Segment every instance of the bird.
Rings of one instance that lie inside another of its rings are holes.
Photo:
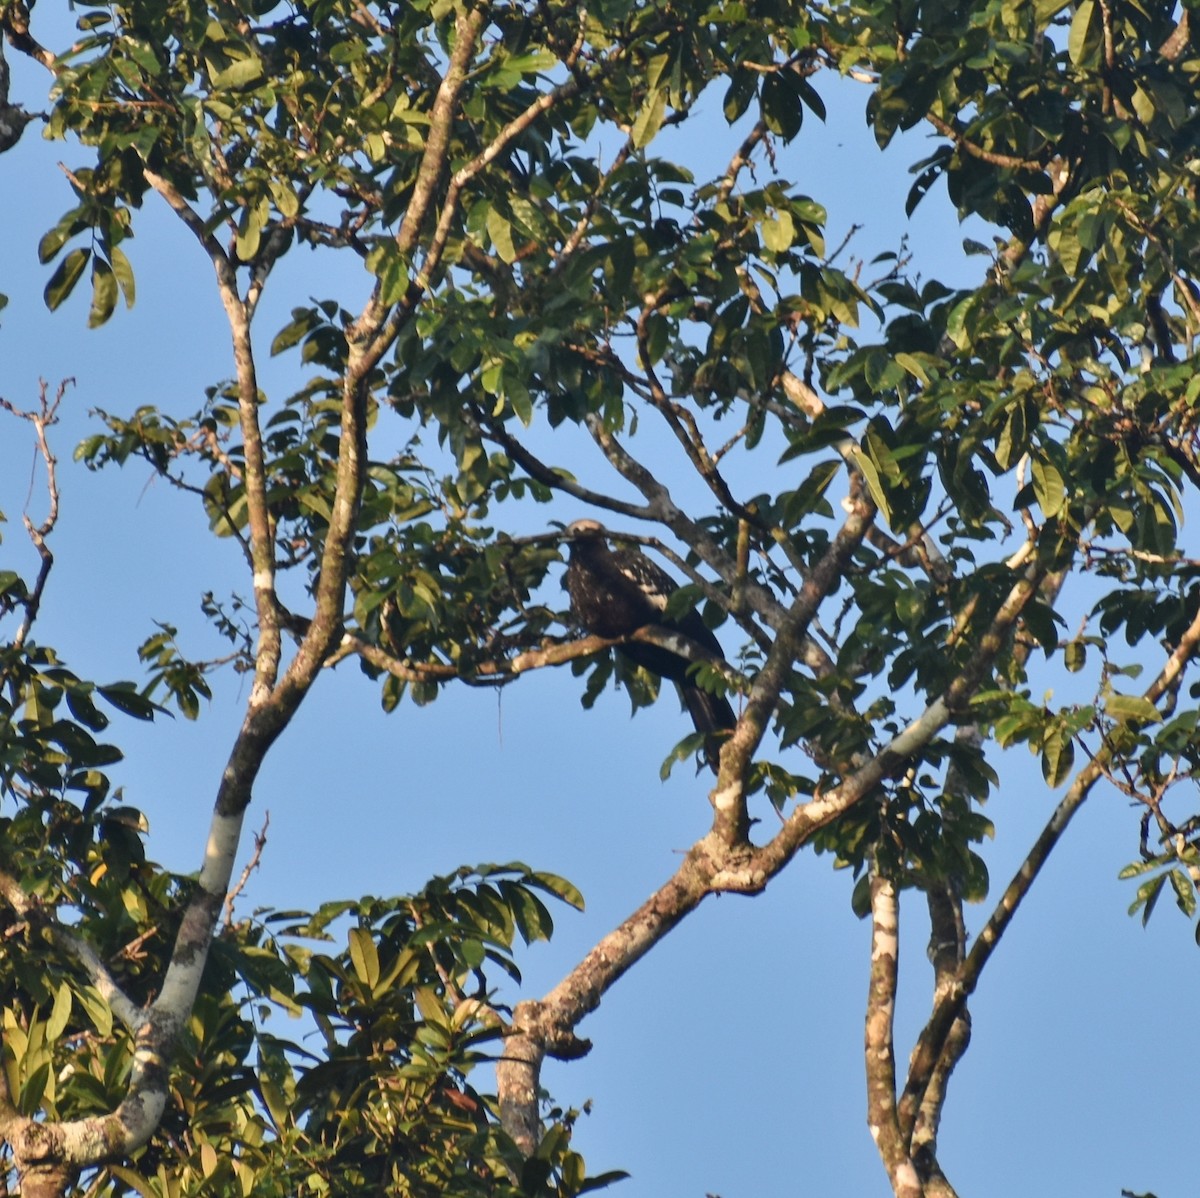
[[[569,546],[569,561],[564,580],[574,618],[589,633],[611,639],[627,638],[643,627],[683,634],[696,647],[698,654],[719,662],[726,661],[719,641],[694,608],[669,619],[664,613],[679,584],[665,571],[635,548],[609,548],[607,530],[597,520],[581,519],[564,529]],[[674,683],[697,731],[706,737],[705,755],[711,768],[717,772],[718,739],[736,726],[736,716],[726,697],[701,688],[694,676],[695,661],[658,644],[630,640],[617,648],[624,659]]]

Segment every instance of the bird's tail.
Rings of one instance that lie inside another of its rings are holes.
[[[736,727],[736,716],[727,698],[704,690],[692,683],[679,684],[680,695],[697,731],[705,735],[705,758],[715,774],[718,768],[718,755],[723,735]]]

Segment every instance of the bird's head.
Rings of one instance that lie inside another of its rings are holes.
[[[586,518],[574,522],[565,527],[563,535],[568,544],[572,546],[585,545],[592,546],[606,544],[607,530],[597,520]]]
[[[605,536],[605,529],[599,522],[593,519],[585,518],[574,522],[566,526],[564,532],[566,539],[571,540],[596,539]]]

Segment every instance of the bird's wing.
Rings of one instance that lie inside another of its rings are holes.
[[[648,602],[658,611],[664,611],[670,598],[678,588],[676,581],[668,574],[640,552],[624,549],[612,551],[612,557],[622,575],[636,585]]]

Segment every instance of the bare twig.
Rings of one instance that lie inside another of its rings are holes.
[[[270,817],[269,810],[264,813],[264,819],[261,829],[254,837],[254,849],[237,882],[227,893],[224,907],[226,928],[232,927],[234,920],[234,905],[238,896],[245,888],[252,874],[260,865],[263,852],[266,846]]]
[[[43,380],[39,382],[39,401],[37,409],[29,411],[18,408],[0,396],[0,408],[19,418],[29,421],[34,426],[37,450],[46,468],[46,483],[48,498],[48,512],[43,521],[36,525],[26,511],[22,517],[24,526],[40,558],[39,570],[33,586],[22,601],[25,615],[11,642],[14,648],[20,648],[26,640],[37,617],[55,558],[46,541],[57,524],[59,513],[59,493],[56,470],[57,460],[50,447],[46,431],[58,421],[58,411],[68,386],[75,382],[71,378],[59,383],[54,399],[49,400],[47,383]]]

